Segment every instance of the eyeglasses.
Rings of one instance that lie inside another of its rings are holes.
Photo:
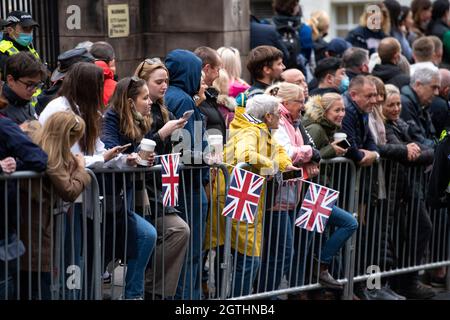
[[[138,77],[141,77],[141,74],[143,70],[146,63],[149,65],[158,64],[163,64],[161,60],[162,59],[156,58],[148,58],[150,59],[145,59],[138,73],[137,74]]]
[[[131,88],[133,84],[134,83],[135,83],[141,80],[143,80],[136,76],[132,76],[134,77],[130,77],[130,79],[127,89],[127,94]]]
[[[16,81],[19,82],[25,85],[27,90],[30,91],[37,89],[38,90],[43,88],[44,84],[42,81],[35,83],[28,83],[23,81],[19,79]]]

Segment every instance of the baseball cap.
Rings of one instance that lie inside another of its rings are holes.
[[[58,56],[58,67],[53,73],[51,77],[51,82],[55,82],[64,78],[65,75],[70,69],[73,65],[79,62],[94,62],[95,58],[90,54],[86,48],[77,48],[66,51]]]
[[[332,52],[336,55],[338,56],[342,56],[342,54],[349,48],[353,46],[348,42],[342,38],[335,38],[331,40],[327,47],[327,51]]]
[[[7,25],[18,24],[19,24],[24,27],[39,27],[39,25],[32,17],[29,13],[22,11],[13,11],[8,14],[6,21],[7,21]]]

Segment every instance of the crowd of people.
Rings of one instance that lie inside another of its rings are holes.
[[[314,12],[309,20],[303,22],[299,2],[273,0],[275,14],[271,23],[251,17],[251,46],[246,65],[251,78],[250,84],[243,79],[240,52],[235,47],[222,47],[216,50],[203,46],[193,51],[179,49],[171,51],[166,57],[145,59],[123,78],[117,79],[115,49],[106,42],[84,43],[60,55],[48,85],[44,85],[48,72],[32,44],[32,32],[38,25],[27,12],[14,11],[1,23],[5,33],[0,45],[0,67],[3,84],[0,99],[0,173],[8,175],[20,170],[46,172],[41,204],[44,219],[38,220],[28,203],[20,206],[24,221],[18,225],[15,206],[21,195],[13,180],[0,184],[0,195],[8,205],[0,208],[0,246],[23,242],[25,250],[13,250],[7,258],[8,264],[0,263],[0,284],[6,268],[13,277],[21,276],[21,292],[34,298],[51,298],[52,248],[48,218],[57,200],[76,204],[69,212],[80,226],[82,212],[79,197],[92,180],[84,169],[120,169],[156,165],[158,156],[179,152],[185,165],[205,165],[205,156],[209,151],[207,135],[222,135],[224,144],[223,161],[231,172],[238,163],[247,163],[251,171],[266,178],[254,225],[232,220],[231,239],[226,238],[226,217],[208,212],[221,212],[225,205],[227,187],[222,173],[203,167],[180,176],[180,195],[177,207],[163,206],[161,177],[148,175],[142,188],[150,202],[150,212],[165,212],[161,217],[135,211],[135,184],[128,175],[98,176],[101,196],[116,202],[105,206],[105,213],[119,216],[104,222],[104,259],[108,264],[114,257],[127,261],[124,300],[151,297],[198,300],[210,295],[203,268],[209,252],[214,251],[223,258],[224,242],[229,241],[234,255],[231,297],[277,290],[285,276],[292,288],[305,285],[305,273],[313,272],[322,287],[340,291],[343,287],[329,267],[345,244],[365,222],[337,205],[332,208],[327,229],[332,230],[320,249],[314,248],[306,231],[292,231],[300,200],[300,184],[281,201],[278,179],[281,173],[305,172],[309,179],[334,174],[320,171],[320,160],[345,157],[359,167],[374,169],[366,177],[381,203],[391,192],[399,205],[411,199],[410,185],[419,183],[406,174],[408,166],[430,166],[436,158],[429,187],[413,188],[419,209],[413,235],[415,264],[421,265],[433,232],[428,205],[447,208],[448,166],[448,138],[446,133],[450,128],[450,54],[449,0],[414,0],[409,8],[402,6],[395,0],[375,4],[381,11],[363,14],[360,26],[350,31],[346,39],[338,38],[326,41],[331,19],[325,11]],[[417,273],[409,273],[376,290],[354,287],[359,299],[379,299],[432,298],[435,292],[420,281]],[[387,177],[393,171],[380,162],[381,158],[400,164],[397,174],[401,178],[394,188],[388,184]],[[138,147],[144,138],[156,142],[156,150],[143,160]],[[445,268],[430,273],[435,282],[445,282]],[[372,14],[380,14],[380,24],[375,28],[367,22]],[[306,257],[312,251],[314,268],[308,271]],[[345,133],[348,146],[334,138],[336,133]],[[82,252],[79,243],[74,249],[77,263]],[[40,285],[26,282],[29,271]],[[220,272],[216,272],[217,293],[221,288]],[[19,259],[21,272],[18,276],[13,262]],[[286,42],[286,35],[293,32],[296,40]],[[154,270],[152,260],[165,267]],[[393,212],[401,209],[378,205]],[[54,188],[57,197],[49,196]],[[25,217],[31,211],[33,219]]]

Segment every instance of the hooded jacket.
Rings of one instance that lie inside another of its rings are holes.
[[[392,84],[401,89],[405,86],[410,85],[410,76],[404,74],[402,70],[397,65],[391,64],[376,64],[372,71],[372,75],[378,77],[386,84]]]
[[[95,64],[103,69],[104,77],[104,94],[103,98],[104,106],[107,106],[115,90],[117,82],[114,79],[114,73],[110,68],[106,62],[102,61],[96,61]]]
[[[192,97],[199,92],[200,87],[202,66],[202,61],[193,53],[189,51],[177,49],[169,53],[165,62],[166,66],[169,71],[170,79],[169,87],[165,96],[165,101],[168,108],[177,119],[181,118],[186,111],[195,111],[183,129],[188,131],[190,136],[190,146],[187,139],[179,144],[183,149],[183,154],[182,161],[186,164],[202,164],[203,152],[207,147],[207,141],[204,139],[206,131],[204,123],[204,118],[200,110],[196,105]],[[203,183],[207,183],[208,173],[206,169],[203,175],[204,180]]]

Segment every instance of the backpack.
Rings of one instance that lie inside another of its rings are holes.
[[[276,26],[276,31],[280,34],[282,41],[286,48],[289,54],[289,56],[286,60],[287,63],[286,68],[297,68],[302,69],[303,65],[301,58],[301,45],[298,31],[298,27],[295,27],[291,24],[286,24],[284,25]]]

